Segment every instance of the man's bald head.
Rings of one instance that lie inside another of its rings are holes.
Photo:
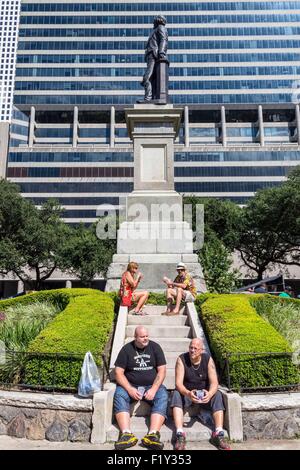
[[[140,325],[135,328],[135,332],[134,335],[135,339],[135,343],[137,347],[142,349],[146,347],[149,343],[149,335],[148,331],[145,327]]]
[[[200,361],[200,358],[204,348],[203,347],[203,340],[200,338],[195,338],[191,340],[189,347],[189,351],[190,359],[193,361],[191,362],[196,362]]]
[[[189,346],[192,347],[196,347],[200,349],[203,349],[203,340],[200,338],[193,338],[191,341]]]

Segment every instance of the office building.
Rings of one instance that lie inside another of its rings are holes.
[[[9,131],[9,126],[11,119],[14,83],[15,67],[17,47],[18,29],[21,0],[0,0],[0,177],[5,177],[6,173],[6,165]]]
[[[6,177],[20,185],[22,194],[39,205],[50,197],[56,197],[65,208],[64,219],[71,223],[95,221],[97,207],[104,203],[117,205],[119,196],[128,194],[133,188],[133,155],[124,120],[124,108],[132,105],[144,93],[139,83],[144,70],[144,48],[155,14],[162,13],[168,20],[170,72],[170,97],[173,104],[183,108],[182,124],[175,151],[175,186],[180,193],[225,198],[244,204],[258,189],[280,184],[291,169],[300,162],[300,118],[297,91],[300,74],[300,1],[177,1],[146,1],[122,2],[115,0],[94,1],[22,0],[14,100],[14,110]]]

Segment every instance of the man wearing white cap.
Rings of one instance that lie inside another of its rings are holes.
[[[173,282],[169,278],[164,278],[164,282],[166,283],[168,287],[166,292],[167,300],[167,309],[164,314],[168,316],[178,315],[179,313],[181,301],[183,300],[186,302],[194,302],[197,294],[196,286],[192,277],[187,271],[184,263],[181,262],[177,264],[176,270],[178,274],[177,275]],[[177,301],[175,307],[172,311],[173,300]]]

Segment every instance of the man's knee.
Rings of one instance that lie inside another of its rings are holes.
[[[225,407],[224,405],[222,393],[218,390],[214,396],[212,398],[210,402],[210,404],[212,412],[223,411],[225,411]]]
[[[115,392],[114,397],[113,405],[114,411],[115,414],[121,412],[129,412],[130,410],[130,397],[127,391],[122,387],[118,385]]]

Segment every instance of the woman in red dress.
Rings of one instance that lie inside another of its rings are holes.
[[[149,294],[147,291],[141,291],[137,292],[135,291],[137,287],[143,276],[140,272],[136,275],[138,268],[138,264],[134,262],[130,262],[127,267],[127,270],[123,274],[121,280],[120,289],[121,305],[124,306],[131,307],[133,303],[138,303],[132,312],[133,315],[145,315],[142,309],[146,302],[148,298]]]

